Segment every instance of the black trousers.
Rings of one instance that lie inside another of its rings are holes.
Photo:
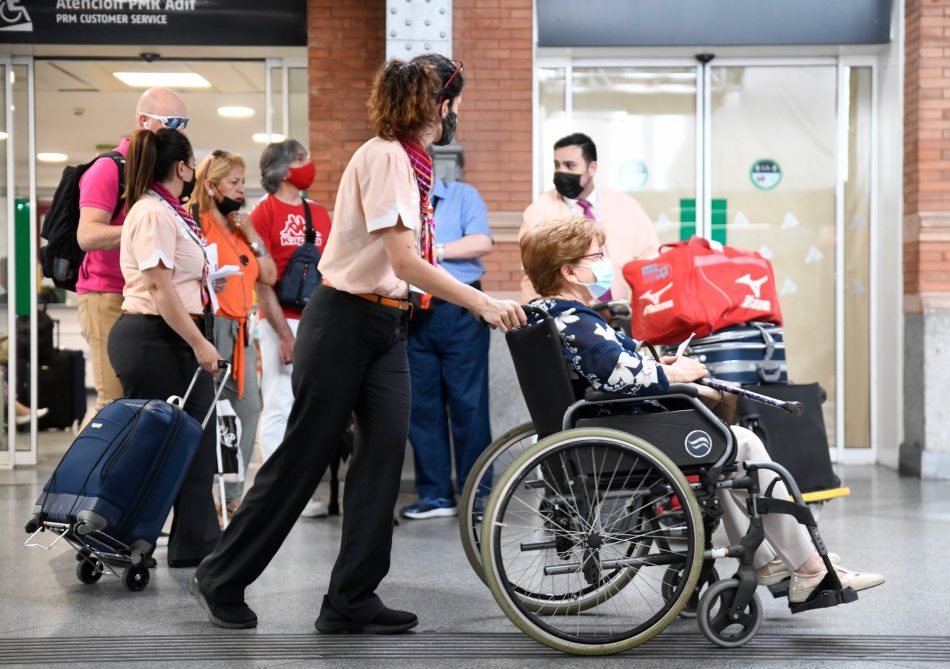
[[[183,396],[199,365],[190,346],[160,317],[123,314],[110,331],[108,343],[109,358],[123,389],[124,397],[134,399],[166,399],[173,395]],[[216,514],[212,493],[216,461],[216,421],[213,413],[201,437],[201,443],[187,473],[173,507],[173,522],[169,538],[167,556],[169,560],[200,560],[212,551],[221,533]],[[213,379],[210,374],[201,373],[184,410],[199,421],[203,420],[214,397]]]
[[[292,379],[294,400],[283,442],[265,462],[212,555],[203,562],[196,573],[206,594],[219,603],[243,603],[245,589],[260,575],[281,546],[325,472],[353,413],[358,432],[357,449],[346,473],[341,548],[332,572],[328,595],[332,608],[360,622],[370,621],[384,606],[374,590],[389,571],[394,509],[398,495],[409,422],[410,387],[406,348],[406,313],[324,286],[319,286],[304,311],[297,332]]]

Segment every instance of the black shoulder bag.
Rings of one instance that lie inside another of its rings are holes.
[[[293,254],[285,268],[283,276],[274,288],[278,301],[283,307],[302,310],[307,304],[311,296],[319,284],[322,277],[317,267],[321,256],[316,247],[316,233],[312,224],[311,213],[305,198],[303,204],[306,226],[305,241]]]

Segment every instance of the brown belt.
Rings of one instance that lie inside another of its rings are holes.
[[[391,298],[373,293],[349,293],[356,296],[381,305],[405,311],[409,310],[412,306],[408,300]],[[322,284],[333,289],[334,287],[328,280],[324,278]]]

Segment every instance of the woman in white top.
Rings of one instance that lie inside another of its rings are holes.
[[[393,633],[410,629],[419,622],[413,613],[387,608],[374,591],[389,570],[393,519],[408,431],[410,393],[406,343],[410,284],[432,295],[457,304],[501,331],[525,323],[525,316],[517,302],[496,300],[455,279],[434,264],[431,194],[432,168],[425,146],[450,142],[455,129],[463,81],[461,64],[437,55],[424,55],[407,62],[391,59],[376,75],[369,103],[370,119],[377,135],[358,148],[342,176],[334,209],[334,222],[319,266],[324,278],[301,316],[294,355],[293,382],[295,398],[283,442],[264,464],[214,553],[200,564],[191,588],[216,625],[235,628],[255,627],[258,619],[244,601],[245,589],[260,575],[279,548],[327,468],[352,411],[356,417],[358,449],[347,473],[341,547],[315,627],[322,632]]]
[[[188,138],[178,131],[162,129],[155,133],[143,129],[135,132],[130,141],[126,164],[126,195],[128,210],[121,236],[120,264],[125,282],[123,293],[122,315],[109,333],[108,354],[126,398],[161,399],[184,394],[198,366],[216,373],[219,353],[206,337],[207,270],[202,230],[181,207],[179,198],[189,195],[195,183],[195,160]],[[168,562],[171,567],[195,567],[214,547],[220,532],[211,491],[215,467],[215,421],[212,417],[174,505],[174,519],[168,543]],[[201,421],[213,400],[212,375],[202,373],[184,410]]]

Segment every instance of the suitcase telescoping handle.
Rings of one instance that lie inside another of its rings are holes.
[[[225,360],[218,360],[219,372],[219,376],[215,379],[216,383],[214,397],[204,418],[201,423],[202,430],[205,428],[216,406],[216,404],[230,376],[231,366],[230,362]],[[169,397],[167,401],[178,408],[183,410],[198,379],[203,370],[199,365],[183,397],[175,396]]]

